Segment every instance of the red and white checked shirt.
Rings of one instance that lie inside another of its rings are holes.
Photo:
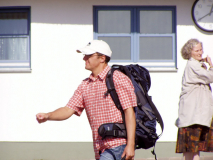
[[[122,118],[121,113],[116,107],[110,95],[105,96],[107,89],[106,85],[105,80],[107,73],[110,69],[108,65],[96,78],[91,74],[89,78],[85,79],[79,86],[72,97],[66,106],[76,111],[76,115],[80,116],[83,110],[85,109],[92,130],[93,136],[93,145],[95,153],[95,158],[99,160],[99,151],[103,151],[108,148],[113,148],[121,145],[126,144],[126,139],[122,138],[109,138],[102,140],[101,136],[98,133],[98,129],[101,124],[108,123],[122,122]],[[115,71],[113,75],[113,79],[115,86],[115,88],[122,106],[124,110],[128,108],[137,106],[135,93],[134,92],[134,88],[130,79],[125,75],[119,71]]]

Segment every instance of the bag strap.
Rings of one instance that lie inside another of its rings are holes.
[[[158,136],[159,138],[162,134],[164,129],[164,124],[161,116],[156,107],[152,101],[150,95],[149,97],[147,93],[145,93],[146,96],[148,101],[154,112],[157,119],[157,121],[160,125],[161,127],[161,131],[162,131],[160,135]]]
[[[121,111],[124,126],[126,126],[125,123],[125,115],[122,107],[118,96],[116,91],[115,88],[113,80],[113,74],[116,69],[115,68],[111,68],[107,74],[106,79],[107,93],[106,91],[105,96],[109,95],[107,94],[110,93],[111,97],[113,100],[118,110],[120,110],[120,113]]]

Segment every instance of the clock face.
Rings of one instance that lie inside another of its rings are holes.
[[[192,10],[192,17],[195,24],[201,29],[205,31],[212,32],[213,32],[213,0],[196,0],[193,5]]]

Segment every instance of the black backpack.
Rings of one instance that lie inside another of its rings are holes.
[[[151,98],[147,93],[150,88],[151,84],[151,80],[150,78],[149,71],[145,68],[136,64],[137,65],[129,65],[125,66],[119,65],[113,65],[108,73],[106,77],[106,84],[107,88],[106,97],[109,92],[117,108],[121,111],[122,115],[123,123],[110,123],[102,124],[99,128],[98,132],[100,136],[104,139],[108,137],[120,137],[125,138],[127,137],[125,123],[125,116],[117,94],[114,86],[113,77],[113,72],[116,70],[120,71],[126,75],[130,78],[134,87],[137,100],[137,107],[134,107],[135,114],[136,118],[136,123],[135,148],[138,149],[142,148],[147,149],[155,146],[156,141],[157,141],[162,133],[159,135],[157,135],[156,130],[156,123],[157,121],[160,125],[163,133],[164,124],[161,117]],[[157,159],[153,148],[152,154],[155,155],[155,159]]]

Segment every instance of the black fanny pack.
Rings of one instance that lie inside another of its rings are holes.
[[[99,127],[98,132],[99,134],[102,138],[103,139],[107,137],[115,137],[126,138],[127,136],[125,125],[122,123],[106,123],[104,124],[103,124]]]

